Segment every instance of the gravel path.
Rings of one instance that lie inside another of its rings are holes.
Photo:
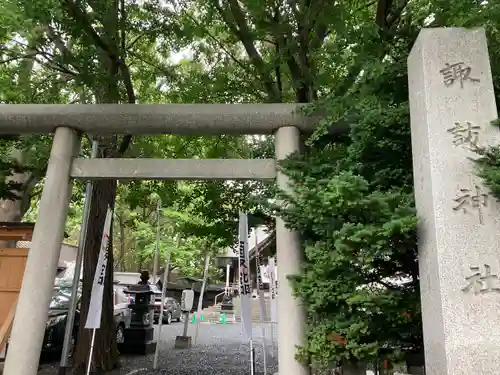
[[[162,327],[162,343],[159,354],[158,369],[152,371],[153,355],[143,356],[122,356],[122,367],[118,370],[107,374],[112,375],[223,375],[246,375],[250,374],[249,363],[249,346],[244,342],[241,324],[200,324],[197,343],[189,350],[174,349],[175,336],[182,334],[183,323],[174,323]],[[256,375],[263,374],[263,359],[262,336],[260,325],[254,325],[253,333],[254,347],[256,351]],[[267,375],[273,375],[277,370],[277,350],[274,350],[274,358],[272,358],[273,353],[269,339],[270,335],[270,326],[266,325],[266,331],[268,349],[267,366],[268,370]],[[57,375],[57,364],[42,364],[38,375]],[[190,324],[188,334],[194,336],[195,326]],[[274,340],[276,349],[276,332],[274,332]]]

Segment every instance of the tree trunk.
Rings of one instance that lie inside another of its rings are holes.
[[[84,374],[88,358],[91,335],[91,331],[84,328],[90,302],[91,289],[100,249],[104,223],[108,205],[113,209],[117,184],[114,180],[102,180],[94,182],[93,196],[90,207],[89,224],[87,231],[87,239],[84,254],[83,283],[81,319],[78,336],[78,343],[75,358],[75,366],[76,374]],[[111,249],[109,252],[102,305],[101,327],[96,333],[92,368],[107,371],[119,367],[119,356],[116,341],[116,329],[113,311],[113,253]],[[112,249],[112,231],[109,238],[109,248]]]
[[[0,222],[16,222],[21,221],[23,217],[26,212],[26,208],[22,209],[27,205],[22,203],[27,201],[32,190],[15,191],[15,193],[21,197],[15,200],[5,199],[0,200]],[[30,175],[29,171],[24,173],[16,173],[7,178],[7,180],[20,184],[24,185],[30,180]],[[15,150],[16,153],[22,153],[22,150]],[[20,164],[23,162],[15,160]],[[28,203],[27,208],[29,208],[29,201]]]
[[[14,200],[6,199],[0,199],[0,222],[20,222],[29,208],[31,201],[31,193],[38,180],[33,177],[31,173],[27,172],[23,173],[17,173],[8,178],[9,181],[12,181],[23,185],[23,189],[15,193],[20,195],[20,198]],[[11,247],[15,247],[15,241],[0,241],[0,248]],[[18,150],[14,151],[21,153],[24,151]]]
[[[40,176],[42,171],[26,171],[14,173],[6,178],[6,180],[20,185],[21,189],[16,189],[15,194],[19,197],[16,199],[0,199],[0,221],[5,222],[17,222],[21,221],[25,213],[29,210],[31,202],[33,190],[41,178]],[[12,149],[11,156],[22,169],[25,164],[26,154],[25,150],[17,149]]]

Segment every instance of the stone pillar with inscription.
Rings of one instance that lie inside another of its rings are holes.
[[[419,217],[419,260],[426,371],[426,375],[496,375],[500,373],[500,227],[500,207],[476,173],[473,159],[478,155],[473,151],[479,146],[500,144],[500,131],[490,124],[497,116],[486,38],[483,29],[436,28],[422,30],[408,58],[408,65],[414,178],[416,204]]]

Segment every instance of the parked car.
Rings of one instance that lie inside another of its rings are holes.
[[[59,288],[55,290],[49,305],[49,314],[42,349],[42,353],[60,353],[62,349],[68,311],[71,299],[71,288]],[[117,343],[122,343],[124,338],[124,329],[130,325],[130,310],[128,307],[129,301],[128,296],[123,293],[124,286],[114,285],[113,297],[114,299],[114,318],[116,326]],[[74,346],[77,342],[80,319],[80,300],[81,296],[79,290],[79,299],[75,315],[73,333],[70,348],[70,353],[72,353]]]
[[[171,297],[166,297],[164,300],[164,308],[162,322],[165,324],[170,324],[174,320],[180,322],[182,317],[182,313],[180,305],[176,299]],[[161,296],[155,298],[154,316],[154,320],[155,324],[159,322],[159,318],[161,310]]]
[[[125,290],[127,286],[115,284],[113,292],[114,298],[114,316],[117,329],[116,335],[116,339],[117,343],[123,343],[124,339],[124,329],[130,327],[131,315],[131,311],[128,306],[129,304],[133,303],[131,296],[124,293],[124,288]]]
[[[55,289],[49,305],[49,310],[45,333],[42,348],[42,353],[49,354],[57,354],[62,351],[67,315],[71,299],[71,288],[64,287]],[[69,353],[72,353],[77,340],[80,317],[80,305],[78,302],[74,320],[75,324],[70,345]]]

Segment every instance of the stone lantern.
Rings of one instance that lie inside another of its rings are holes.
[[[228,247],[225,254],[218,255],[216,258],[217,267],[221,268],[226,267],[226,285],[225,294],[222,301],[221,310],[233,310],[234,308],[232,301],[233,294],[232,290],[230,286],[230,279],[231,267],[235,270],[237,269],[238,258],[238,254],[230,247]]]
[[[123,353],[138,354],[146,354],[154,352],[156,345],[154,341],[153,328],[153,313],[155,297],[155,292],[149,284],[135,284],[128,287],[124,292],[132,297],[134,302],[128,305],[131,311],[130,327],[124,329],[124,341],[120,346],[119,350]]]

